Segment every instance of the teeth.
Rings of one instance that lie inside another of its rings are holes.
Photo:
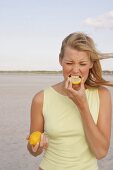
[[[74,78],[79,78],[79,76],[71,76]]]
[[[77,78],[81,78],[82,77],[78,75],[74,75],[76,76],[70,74],[69,77]]]

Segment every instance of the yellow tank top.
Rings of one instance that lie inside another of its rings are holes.
[[[81,117],[79,111],[77,107],[73,102],[73,101],[66,96],[62,95],[55,90],[51,87],[49,87],[44,90],[44,92],[43,113],[45,122],[44,127],[46,129],[44,129],[49,141],[49,145],[46,151],[45,152],[40,164],[40,167],[44,170],[98,170],[97,161],[95,157],[91,151],[90,150],[87,142],[85,136],[82,122]],[[89,89],[85,90],[90,110],[90,111],[95,122],[96,124],[97,122],[99,110],[99,100],[98,89],[96,88],[91,88],[93,89]]]

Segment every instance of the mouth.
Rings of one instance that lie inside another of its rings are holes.
[[[81,83],[81,76],[77,75],[73,76],[75,75],[69,75],[69,79],[70,81],[73,85],[77,85]]]

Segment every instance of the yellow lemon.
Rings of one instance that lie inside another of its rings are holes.
[[[81,83],[81,78],[78,76],[72,76],[71,75],[70,80],[72,83],[73,84],[77,85]]]
[[[32,145],[36,145],[39,141],[40,143],[41,136],[41,132],[37,131],[35,132],[34,132],[30,135],[29,139],[29,143]]]

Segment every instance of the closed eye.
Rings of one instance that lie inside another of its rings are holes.
[[[72,63],[65,63],[69,65],[74,64]]]
[[[81,67],[82,66],[88,65],[85,63],[80,63]]]

